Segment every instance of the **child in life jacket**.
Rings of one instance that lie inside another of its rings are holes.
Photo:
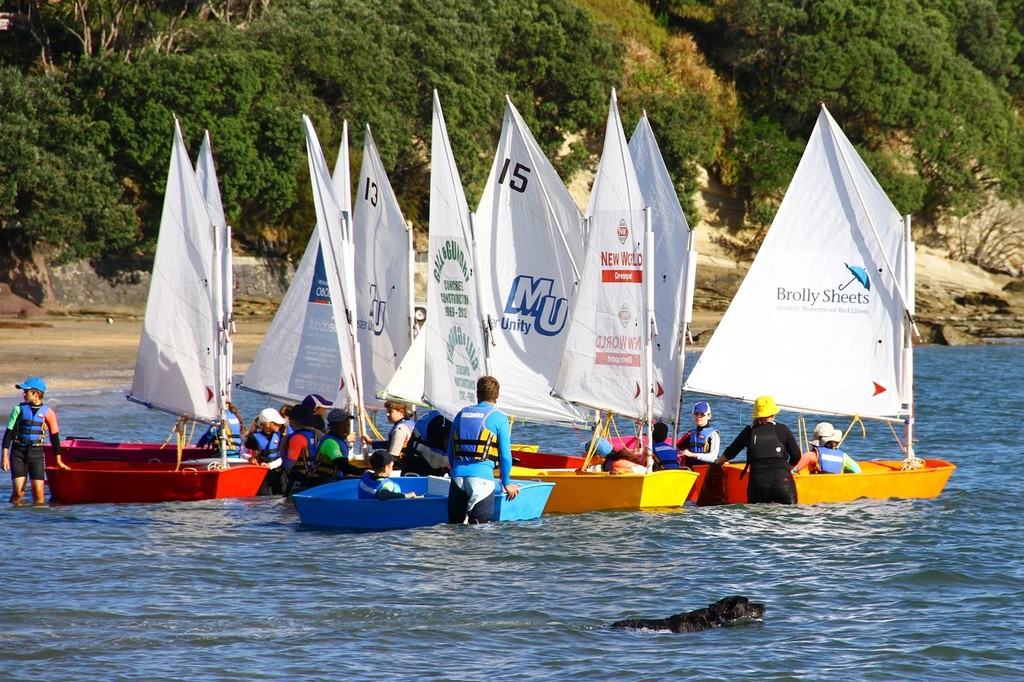
[[[830,422],[823,422],[816,425],[813,434],[815,438],[811,441],[812,449],[802,454],[801,458],[792,473],[798,473],[805,469],[812,473],[860,473],[860,466],[839,447],[843,439],[842,431],[834,428]]]
[[[402,493],[400,486],[390,478],[398,458],[385,450],[379,449],[371,453],[370,460],[371,470],[366,471],[360,479],[358,486],[358,498],[363,499],[376,499],[383,500],[399,498],[414,498],[418,497],[415,492]]]
[[[693,418],[695,427],[682,436],[676,444],[676,449],[680,451],[680,464],[690,468],[699,464],[708,464],[715,461],[719,454],[720,442],[720,435],[717,429],[710,426],[712,415],[710,404],[705,401],[700,401],[693,406]]]

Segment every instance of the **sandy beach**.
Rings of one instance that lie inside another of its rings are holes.
[[[14,385],[29,376],[38,375],[46,380],[50,392],[56,392],[99,387],[129,387],[131,383],[143,318],[66,317],[52,315],[28,320],[0,319],[0,387],[5,391],[16,392]],[[246,317],[236,321],[234,373],[244,372],[250,363],[270,323],[270,317]]]

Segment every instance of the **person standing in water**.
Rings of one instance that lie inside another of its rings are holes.
[[[780,411],[772,397],[765,395],[754,400],[752,425],[745,426],[714,464],[721,465],[737,456],[741,450],[746,449],[749,472],[747,494],[749,503],[774,503],[797,504],[797,493],[791,470],[800,461],[801,453],[795,437],[787,426],[775,423],[775,415]]]
[[[39,506],[45,504],[45,466],[43,444],[47,433],[59,467],[67,469],[61,458],[60,439],[56,411],[42,403],[47,386],[41,377],[30,377],[15,387],[23,391],[24,400],[12,410],[2,442],[2,469],[11,471],[13,490],[9,502],[22,506],[25,490],[26,478],[31,481],[33,504]]]

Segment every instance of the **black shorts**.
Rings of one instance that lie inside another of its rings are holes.
[[[33,480],[45,480],[45,469],[44,452],[42,447],[24,447],[15,446],[10,451],[10,467],[12,479],[28,477]]]

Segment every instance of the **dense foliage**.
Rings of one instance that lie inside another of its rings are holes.
[[[438,89],[470,201],[476,201],[489,169],[507,93],[566,179],[596,161],[611,87],[618,87],[624,122],[647,111],[692,225],[698,222],[692,197],[705,169],[746,201],[745,225],[762,226],[769,222],[799,158],[821,101],[828,106],[901,209],[918,213],[918,225],[979,210],[994,195],[1017,201],[1024,185],[1024,143],[1018,112],[1024,93],[1024,9],[1009,0],[460,0],[450,2],[349,0],[80,0],[74,3],[7,3],[12,24],[0,44],[0,246],[19,253],[39,243],[55,246],[69,258],[151,247],[158,224],[174,115],[181,119],[189,149],[197,150],[204,127],[211,135],[228,216],[242,244],[274,242],[301,249],[312,221],[300,116],[310,114],[330,162],[349,121],[354,170],[358,168],[364,126],[369,124],[407,217],[423,230],[427,216],[431,92]]]

